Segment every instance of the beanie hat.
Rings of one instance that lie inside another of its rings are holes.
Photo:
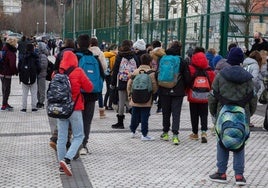
[[[16,48],[17,48],[17,38],[13,37],[9,37],[6,39],[6,43],[7,43],[12,46]]]
[[[235,65],[239,65],[243,63],[244,59],[244,54],[242,50],[240,50],[242,49],[238,47],[235,47],[231,48],[231,49],[228,55],[227,60],[228,63],[233,66]]]
[[[146,44],[144,40],[143,39],[139,39],[133,44],[133,48],[140,50],[145,50],[146,48]]]

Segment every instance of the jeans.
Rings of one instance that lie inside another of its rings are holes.
[[[57,143],[57,147],[58,161],[60,161],[64,159],[65,158],[72,160],[73,158],[76,154],[83,140],[84,136],[83,123],[82,112],[80,111],[74,111],[71,116],[67,119],[57,119],[58,137]],[[68,138],[68,132],[69,124],[71,124],[73,136],[70,148],[69,148],[67,152],[66,145]]]
[[[148,121],[150,114],[151,107],[132,107],[132,112],[130,128],[131,132],[135,133],[138,126],[141,121],[141,131],[143,136],[147,136],[148,130]]]
[[[103,108],[104,107],[103,102],[103,97],[102,93],[99,93],[98,98],[98,102],[99,108]]]
[[[223,148],[218,141],[217,146],[217,163],[218,173],[226,173],[227,169],[228,162],[229,156],[229,151]],[[235,175],[243,175],[244,171],[245,159],[245,149],[244,147],[241,151],[237,152],[233,152],[233,169],[235,173]]]

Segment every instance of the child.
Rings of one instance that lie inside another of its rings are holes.
[[[69,79],[71,84],[72,92],[72,97],[73,101],[76,101],[73,113],[68,119],[57,119],[58,137],[57,144],[57,148],[58,160],[60,163],[60,173],[64,171],[65,175],[72,176],[71,168],[70,166],[70,162],[76,154],[84,138],[83,125],[82,110],[84,110],[83,95],[80,93],[81,89],[87,92],[91,92],[93,88],[93,84],[87,77],[82,69],[78,67],[78,60],[75,54],[70,51],[66,51],[63,55],[62,60],[60,64],[59,72],[62,73],[72,66],[76,68],[69,74]],[[68,135],[69,124],[71,124],[73,136],[73,138],[69,149],[66,152],[66,146]]]
[[[20,82],[22,82],[22,107],[21,112],[26,112],[27,106],[27,100],[29,89],[31,93],[31,100],[32,112],[36,112],[37,110],[36,106],[37,102],[37,75],[41,72],[41,68],[39,60],[39,56],[34,52],[34,45],[30,43],[26,45],[26,53],[19,62],[18,66],[19,76]]]
[[[141,65],[134,71],[132,75],[132,79],[129,79],[128,83],[127,84],[127,90],[129,98],[130,104],[132,107],[132,113],[131,120],[130,129],[132,133],[132,138],[133,138],[137,135],[136,130],[140,122],[141,122],[141,130],[142,134],[141,139],[143,141],[149,141],[154,140],[154,138],[150,136],[146,135],[148,134],[148,121],[152,104],[152,95],[150,97],[149,101],[148,101],[144,103],[135,103],[133,100],[132,91],[133,81],[135,76],[136,76],[143,71],[149,73],[150,79],[151,79],[152,89],[152,94],[157,93],[156,92],[158,88],[155,77],[155,71],[154,73],[150,67],[150,66],[152,59],[150,55],[148,54],[143,54],[140,59],[141,59]]]

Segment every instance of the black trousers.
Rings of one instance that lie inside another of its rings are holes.
[[[199,117],[200,117],[201,123],[201,131],[207,131],[208,127],[207,128],[208,122],[208,103],[191,103],[191,102],[189,103],[190,109],[190,115],[191,119],[192,131],[194,134],[198,134]]]
[[[2,101],[2,105],[6,105],[8,104],[8,100],[10,95],[11,87],[11,78],[9,78],[1,77],[2,89],[2,94],[3,96]]]

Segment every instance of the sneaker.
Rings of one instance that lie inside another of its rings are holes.
[[[85,155],[89,153],[88,148],[85,146],[81,148],[79,152],[80,155]]]
[[[178,137],[178,135],[174,135],[173,134],[172,141],[174,145],[178,145],[180,141]]]
[[[206,132],[202,132],[201,135],[201,143],[207,143],[207,136]]]
[[[56,151],[57,151],[57,143],[51,140],[49,143],[50,147]]]
[[[137,130],[135,133],[131,132],[131,138],[137,138],[139,135]]]
[[[21,109],[20,112],[26,113],[26,109]]]
[[[145,136],[142,135],[141,138],[142,141],[153,141],[154,139],[154,137],[148,136],[149,135]]]
[[[7,103],[7,108],[11,109],[15,108],[13,107],[8,104]]]
[[[68,164],[63,160],[61,160],[60,163],[60,168],[61,166],[64,172],[67,176],[72,176],[71,165],[72,164]]]
[[[191,133],[193,134],[189,135],[189,138],[192,140],[198,140],[199,139],[198,134]]]
[[[32,112],[37,112],[38,110],[39,109],[34,109],[36,108],[32,109]]]
[[[3,111],[7,110],[7,105],[4,105],[1,107],[1,111]]]
[[[241,186],[246,185],[246,180],[243,175],[235,175],[236,185],[237,185]]]
[[[37,103],[36,108],[40,109],[44,108],[44,104],[40,103]]]
[[[214,173],[216,174],[209,175],[209,179],[214,182],[223,183],[227,183],[227,177],[225,173]]]
[[[160,137],[161,139],[165,141],[169,141],[169,137],[168,133],[165,133],[165,132],[161,134]]]
[[[64,175],[65,173],[62,167],[59,167],[59,173],[60,175]]]

